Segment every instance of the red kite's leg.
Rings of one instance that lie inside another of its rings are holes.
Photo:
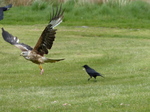
[[[40,74],[43,75],[41,74],[45,71],[44,70],[40,64],[39,67],[41,71]]]

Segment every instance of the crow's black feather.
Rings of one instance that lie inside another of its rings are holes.
[[[4,16],[3,11],[5,11],[9,10],[12,6],[12,4],[9,4],[9,5],[2,7],[0,7],[0,20],[4,19],[3,18],[3,14]]]

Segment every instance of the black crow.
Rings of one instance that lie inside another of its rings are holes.
[[[88,74],[89,74],[90,78],[89,77],[88,81],[93,77],[96,79],[97,76],[100,76],[104,78],[104,76],[103,76],[99,73],[95,71],[95,70],[91,68],[87,65],[85,65],[83,66]]]
[[[0,7],[0,20],[4,19],[3,18],[3,11],[5,11],[9,10],[12,6],[12,4],[9,4],[9,5],[2,7]]]

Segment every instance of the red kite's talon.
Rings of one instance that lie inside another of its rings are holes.
[[[41,73],[41,76],[44,72],[44,69],[41,69],[40,75]]]

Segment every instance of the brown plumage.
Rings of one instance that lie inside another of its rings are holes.
[[[43,56],[44,54],[48,54],[48,49],[52,49],[51,48],[53,44],[54,39],[55,40],[56,29],[51,29],[50,25],[48,25],[43,32],[40,37],[36,45],[33,50],[39,54]]]
[[[61,5],[59,9],[57,6],[56,12],[53,8],[53,13],[51,15],[50,21],[49,23],[44,30],[41,35],[36,44],[34,48],[30,47],[30,46],[23,43],[19,43],[19,39],[16,37],[15,37],[8,32],[3,29],[5,28],[2,28],[2,35],[4,40],[9,43],[16,46],[18,48],[22,51],[21,56],[22,56],[26,59],[33,62],[34,63],[39,64],[40,69],[41,71],[41,75],[44,71],[41,65],[41,64],[46,63],[50,63],[48,62],[52,63],[57,62],[65,59],[51,59],[44,57],[44,54],[48,54],[48,50],[52,48],[53,42],[55,39],[56,29],[52,29],[61,23],[63,18],[63,14],[64,10],[63,11]]]

